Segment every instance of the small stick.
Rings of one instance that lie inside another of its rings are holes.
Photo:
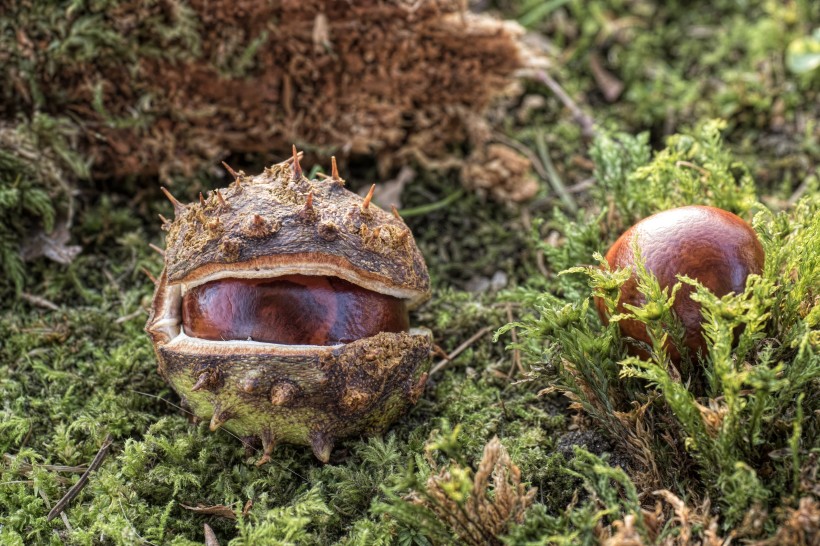
[[[29,472],[35,468],[40,468],[54,472],[61,472],[82,473],[86,471],[88,467],[82,466],[73,466],[55,465],[41,464],[19,463],[19,467],[22,472]],[[8,464],[12,464],[16,461],[16,457],[8,453],[4,453],[3,458]]]
[[[43,308],[53,311],[58,311],[59,307],[54,303],[47,299],[43,297],[32,294],[26,292],[22,292],[20,296],[24,300],[32,305]]]
[[[690,168],[696,170],[702,174],[703,178],[708,179],[712,174],[706,169],[688,161],[680,160],[675,163],[676,167],[681,167],[681,166]]]
[[[445,358],[438,362],[431,370],[428,377],[430,377],[434,374],[439,371],[457,356],[486,334],[493,329],[491,326],[485,326],[460,345]]]
[[[537,174],[544,180],[549,182],[549,176],[545,168],[536,154],[532,150],[522,143],[504,135],[501,133],[495,133],[493,136],[494,139],[508,146],[517,150],[528,158]]]
[[[50,522],[62,512],[67,506],[81,491],[85,486],[92,472],[98,469],[107,455],[113,442],[110,432],[106,437],[102,445],[88,468],[82,475],[74,486],[72,486],[62,499],[52,508],[47,517],[47,521]]]
[[[547,181],[551,184],[555,192],[571,212],[575,213],[579,209],[574,199],[567,191],[566,187],[560,177],[551,160],[543,133],[539,133],[536,140],[537,149],[548,175]]]
[[[580,193],[594,186],[596,181],[595,177],[589,177],[571,186],[567,187],[567,192],[572,193]]]
[[[572,114],[573,118],[580,126],[584,137],[590,138],[595,136],[596,132],[594,120],[588,115],[581,110],[578,106],[556,81],[545,71],[538,69],[535,73],[535,79],[545,84],[556,96]]]
[[[122,316],[116,319],[115,322],[117,324],[121,324],[125,322],[129,321],[145,313],[145,310],[142,308],[140,308],[127,315]]]
[[[239,179],[240,175],[228,164],[224,161],[221,162],[223,166],[234,179]]]
[[[514,376],[516,371],[521,369],[521,363],[520,350],[516,347],[513,351],[513,363],[508,374],[507,378],[510,379]],[[512,305],[508,304],[507,303],[506,311],[508,322],[513,323]],[[513,344],[517,344],[518,341],[516,328],[513,327],[510,331]]]
[[[275,165],[283,165],[290,164],[294,161],[294,157],[292,156],[287,159]],[[302,159],[304,155],[304,151],[299,151],[296,155],[297,159]]]

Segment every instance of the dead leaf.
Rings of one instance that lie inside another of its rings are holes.
[[[199,514],[213,515],[233,520],[236,520],[236,515],[231,507],[224,505],[218,505],[208,506],[198,505],[195,507],[180,503],[181,506],[186,509]]]
[[[389,210],[392,204],[400,210],[402,206],[401,200],[404,188],[406,185],[414,180],[416,173],[411,167],[404,166],[395,178],[377,185],[373,198],[374,203],[384,210]],[[363,197],[370,188],[366,186],[361,189],[360,193]]]
[[[606,101],[611,103],[617,100],[624,89],[624,84],[603,66],[601,57],[596,52],[591,52],[589,58],[589,62],[593,77],[595,80]]]
[[[47,234],[42,231],[37,232],[24,241],[21,250],[21,256],[24,261],[29,261],[44,256],[60,264],[67,265],[71,263],[81,251],[81,247],[77,245],[66,245],[70,238],[70,222],[66,221],[59,224],[51,233]]]

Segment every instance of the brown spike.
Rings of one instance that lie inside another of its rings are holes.
[[[246,236],[256,238],[266,236],[276,232],[279,227],[275,224],[268,221],[259,214],[255,214],[249,221],[243,231]]]
[[[220,203],[222,206],[226,206],[227,205],[226,201],[222,195],[219,189],[218,189],[216,190],[215,190],[217,197],[220,202]]]
[[[334,439],[327,433],[320,431],[314,431],[309,434],[309,441],[315,457],[325,464],[329,462],[330,457],[334,444]]]
[[[174,197],[165,187],[161,187],[162,191],[172,204],[174,208],[175,214],[178,215],[183,212],[184,212],[187,206],[183,204]]]
[[[155,285],[159,284],[155,276],[148,270],[144,267],[141,267],[141,271],[152,281],[154,285]]]
[[[198,391],[204,388],[208,389],[207,388],[210,382],[210,378],[211,374],[208,372],[204,372],[199,375],[197,380],[191,390],[194,391]]]
[[[393,216],[397,219],[402,221],[402,217],[401,217],[397,208],[395,205],[396,204],[391,204],[391,208]]]
[[[259,385],[259,380],[255,377],[246,377],[239,383],[239,387],[242,391],[246,393],[251,394],[256,390]]]
[[[159,219],[161,220],[163,224],[167,224],[171,222],[165,217],[161,214],[158,214]]]
[[[206,523],[204,523],[204,542],[205,546],[220,546],[217,538],[214,532],[210,526]]]
[[[271,389],[271,395],[270,400],[273,405],[280,406],[288,405],[295,397],[298,393],[298,387],[290,382],[284,381],[273,385]]]
[[[224,161],[223,161],[221,162],[223,166],[228,172],[231,176],[233,176],[235,180],[239,180],[241,176]]]
[[[293,156],[281,162],[276,164],[277,165],[289,165],[293,163],[294,159],[294,157]],[[300,159],[304,157],[304,152],[300,150],[296,156],[296,158]]]
[[[161,256],[165,257],[165,251],[152,243],[149,243],[149,247],[153,250],[160,254]]]
[[[263,456],[257,461],[256,466],[258,467],[270,462],[272,453],[276,445],[276,440],[273,434],[271,433],[269,428],[265,428],[262,433],[261,438],[263,446]]]
[[[323,179],[328,179],[332,178],[330,176],[326,174],[321,172],[317,172],[316,175],[319,178]]]
[[[331,178],[335,181],[340,181],[341,179],[339,175],[339,173],[335,156],[331,156],[331,164],[332,162],[331,169]]]
[[[204,207],[205,205],[205,200],[202,192],[199,192],[199,201],[200,205]]]
[[[305,205],[305,211],[312,211],[313,209],[313,193],[314,192],[310,191],[307,196],[307,197]]]
[[[233,416],[227,411],[223,411],[218,403],[214,407],[214,413],[212,417],[210,422],[209,429],[213,432],[217,430],[229,420]]]
[[[301,166],[299,162],[299,156],[295,144],[292,146],[293,158],[293,163],[292,170],[293,174],[292,179],[297,180],[301,179],[303,174]]]
[[[428,373],[424,371],[421,375],[418,380],[410,389],[409,396],[412,404],[416,403],[423,393],[428,377]]]
[[[366,195],[362,204],[362,210],[366,210],[368,209],[374,193],[377,184],[373,184],[370,189],[367,195]]]

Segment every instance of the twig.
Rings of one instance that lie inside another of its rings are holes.
[[[56,472],[64,471],[81,473],[85,471],[86,467],[64,467],[53,465],[36,465],[37,467]],[[28,475],[32,472],[35,466],[27,463],[19,463],[18,469],[21,474]],[[59,475],[56,475],[52,477],[58,482],[64,485],[68,485],[72,484],[72,481]],[[14,457],[8,454],[4,454],[3,458],[10,464],[15,461]]]
[[[798,187],[792,194],[787,202],[788,206],[792,207],[797,203],[809,187],[810,178],[806,177],[803,181]]]
[[[121,324],[129,321],[147,312],[142,308],[138,308],[138,309],[131,313],[127,315],[119,317],[115,321],[116,324]]]
[[[696,170],[701,173],[704,179],[708,179],[711,175],[710,171],[704,168],[690,162],[688,161],[680,160],[675,163],[676,167],[681,167],[681,166],[690,168]]]
[[[568,209],[574,213],[578,210],[577,204],[572,196],[568,192],[565,186],[553,164],[549,154],[543,133],[539,133],[536,139],[536,143],[539,154],[548,174],[547,180],[564,203]]]
[[[542,275],[547,279],[550,275],[546,266],[544,253],[542,248],[540,246],[536,248],[536,265]],[[530,211],[527,207],[522,207],[521,212],[521,219],[525,228],[528,232],[532,232],[532,221]]]
[[[575,121],[580,125],[583,137],[590,138],[596,136],[595,122],[590,116],[583,112],[556,81],[546,72],[542,70],[534,70],[534,78],[543,83],[549,88],[571,113]]]
[[[59,306],[47,299],[43,297],[35,295],[25,292],[20,294],[21,298],[29,303],[34,306],[44,308],[53,311],[59,310]]]
[[[431,376],[439,371],[457,356],[486,334],[493,329],[491,326],[485,326],[464,342],[448,355],[447,358],[440,361],[433,367],[429,373],[429,376]]]
[[[596,181],[595,177],[589,177],[573,185],[568,187],[567,190],[570,193],[580,193],[594,186]]]
[[[517,150],[527,157],[530,161],[537,174],[543,179],[548,181],[549,176],[545,168],[539,158],[532,150],[522,143],[511,138],[501,133],[495,133],[492,138],[498,141]]]
[[[287,159],[275,165],[279,166],[287,164],[291,164],[293,161],[293,156],[292,156]],[[304,156],[304,151],[299,151],[297,154],[297,158],[301,160]]]
[[[144,267],[140,267],[141,271],[148,277],[151,282],[155,285],[159,282],[158,281],[154,275],[147,269]]]
[[[517,348],[513,348],[513,363],[508,374],[507,378],[510,379],[514,376],[516,371],[521,369],[520,360],[520,350]],[[506,307],[507,318],[509,323],[513,323],[512,307],[508,304]],[[517,344],[518,341],[516,328],[514,326],[510,331],[513,344]]]
[[[69,534],[73,533],[73,529],[65,513],[63,511],[60,515],[63,522]],[[51,509],[51,504],[49,499],[44,490],[40,488],[39,493],[41,497],[44,501],[45,506],[47,509]]]
[[[46,470],[57,472],[63,472],[82,473],[86,471],[88,467],[82,466],[73,466],[55,465],[41,464],[19,463],[20,471],[27,472],[35,468],[42,468]],[[2,456],[10,465],[16,461],[16,457],[10,454],[6,453]]]
[[[90,476],[91,472],[95,471],[100,466],[110,450],[113,440],[109,433],[105,439],[101,447],[87,469],[74,486],[72,486],[62,499],[52,509],[46,518],[49,522],[59,515],[67,506],[80,492],[85,486]]]
[[[400,212],[401,217],[405,218],[427,214],[436,210],[446,207],[460,198],[463,194],[463,190],[457,190],[443,199],[429,204],[407,209],[402,209]]]

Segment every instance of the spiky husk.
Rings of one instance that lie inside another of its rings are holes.
[[[330,346],[276,344],[242,340],[211,341],[187,336],[181,318],[182,296],[186,289],[214,279],[241,277],[271,278],[292,274],[337,276],[370,290],[403,299],[411,307],[430,297],[427,268],[408,228],[400,218],[371,204],[375,185],[364,199],[344,188],[336,173],[326,181],[305,179],[295,146],[291,158],[252,178],[226,167],[236,178],[229,187],[200,196],[199,202],[185,205],[164,189],[174,208],[174,221],[161,218],[168,233],[164,268],[158,283],[146,328],[153,341],[160,372],[197,416],[209,420],[212,431],[224,427],[240,437],[259,437],[264,447],[261,463],[268,460],[277,441],[310,446],[318,459],[328,462],[336,438],[380,432],[417,401],[425,385],[432,346],[431,332],[423,328],[397,333],[382,332],[350,343]]]

